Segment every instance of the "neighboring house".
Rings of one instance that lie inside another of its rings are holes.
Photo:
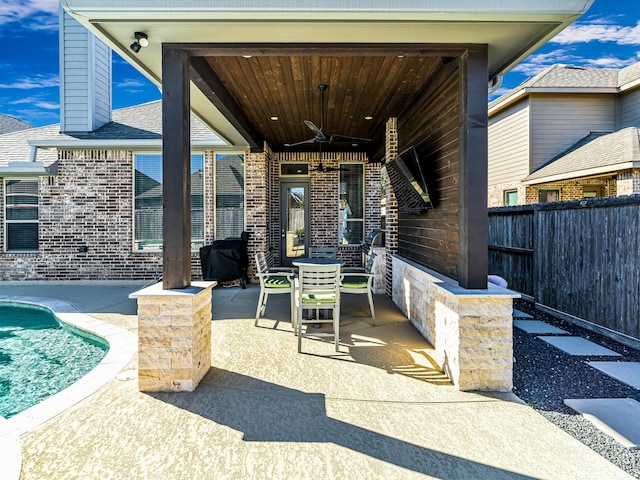
[[[11,116],[3,114],[0,114],[0,135],[2,134],[28,129],[33,127],[28,123]]]
[[[616,196],[640,193],[640,62],[619,70],[554,65],[489,104],[489,134],[488,203],[489,207],[577,199],[588,197]]]

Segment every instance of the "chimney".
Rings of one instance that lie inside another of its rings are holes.
[[[84,133],[91,132],[111,121],[111,86],[112,80],[111,49],[105,45],[60,7],[59,24],[60,60],[60,130],[64,133]]]

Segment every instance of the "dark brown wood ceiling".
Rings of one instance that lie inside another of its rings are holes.
[[[419,93],[442,64],[442,59],[437,56],[369,55],[360,56],[255,55],[248,58],[241,56],[207,56],[206,61],[253,128],[275,151],[318,149],[318,143],[287,148],[285,145],[313,138],[314,134],[303,122],[308,119],[320,128],[322,124],[319,85],[326,84],[324,129],[328,135],[333,134],[374,139],[372,144],[354,148],[350,143],[324,144],[322,149],[345,150],[380,148],[387,118],[399,115]]]

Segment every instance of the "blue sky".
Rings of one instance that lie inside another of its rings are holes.
[[[59,123],[58,6],[58,0],[0,0],[0,43],[3,47],[0,56],[0,113],[14,116],[35,126]],[[505,76],[502,86],[492,98],[506,92],[547,66],[558,63],[605,68],[620,68],[640,60],[640,0],[596,0],[587,14],[536,52]],[[160,94],[157,88],[118,56],[114,54],[113,71],[113,108],[119,108],[158,99]]]

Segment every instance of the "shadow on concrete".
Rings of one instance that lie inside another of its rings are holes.
[[[153,393],[148,395],[159,400],[240,432],[245,442],[279,442],[332,443],[340,446],[412,471],[443,479],[480,478],[495,479],[533,479],[531,477],[430,449],[335,419],[327,416],[324,394],[306,393],[225,370],[212,368],[207,374],[196,391],[187,393]],[[314,446],[310,446],[309,455],[313,453]]]

